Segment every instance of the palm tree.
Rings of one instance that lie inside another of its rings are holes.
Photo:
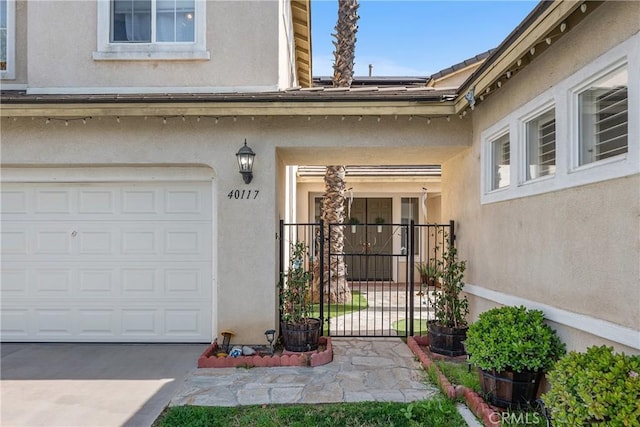
[[[359,5],[357,0],[338,0],[338,20],[335,29],[335,34],[331,35],[336,39],[333,43],[335,48],[334,53],[334,62],[333,87],[350,87],[353,80],[353,72],[355,56],[356,35],[358,27],[358,21],[359,17],[357,12]]]
[[[333,303],[343,303],[351,301],[351,293],[346,278],[346,266],[342,255],[344,246],[344,226],[335,226],[329,227],[329,224],[344,224],[344,218],[345,166],[327,166],[325,177],[325,192],[322,203],[322,217],[324,224],[325,248],[329,248],[332,255],[330,260],[326,249],[324,259],[324,289],[328,291],[328,300]],[[358,15],[357,10],[359,5],[357,0],[338,0],[338,18],[334,36],[334,62],[333,87],[350,87],[353,80],[353,73]],[[314,295],[319,295],[319,266],[316,262],[314,274]]]

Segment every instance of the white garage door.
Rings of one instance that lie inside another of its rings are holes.
[[[211,182],[167,182],[113,183],[6,183],[2,184],[2,219],[1,332],[3,341],[155,342],[210,342],[212,326],[212,210]]]

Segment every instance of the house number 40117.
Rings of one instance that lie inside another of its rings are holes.
[[[232,190],[228,193],[227,197],[230,199],[241,200],[249,200],[256,199],[258,195],[259,191],[259,190],[244,190],[235,189],[237,190]]]

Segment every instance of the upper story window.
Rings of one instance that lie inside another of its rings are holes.
[[[0,78],[7,79],[11,79],[15,78],[15,0],[0,0]]]
[[[197,60],[209,59],[209,54],[206,50],[205,0],[98,0],[98,49],[92,56],[97,60],[160,60],[164,59]]]
[[[533,180],[545,176],[554,174],[556,166],[556,130],[555,109],[551,109],[529,121],[525,123],[526,131],[526,156],[527,160],[526,175],[526,180]]]
[[[490,190],[494,190],[510,186],[510,139],[508,131],[507,133],[500,136],[490,142],[491,160],[491,169]]]
[[[628,68],[624,66],[613,71],[586,86],[583,90],[578,93],[579,134],[578,138],[579,148],[579,166],[627,153],[628,147]]]
[[[194,24],[196,12],[195,7],[195,0],[113,0],[111,11],[111,43],[144,43],[167,42],[195,42]]]

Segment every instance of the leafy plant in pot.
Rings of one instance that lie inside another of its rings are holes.
[[[434,293],[433,301],[435,320],[429,323],[428,334],[430,351],[452,357],[465,355],[464,343],[468,327],[466,319],[468,312],[468,297],[460,295],[464,286],[463,278],[466,267],[466,261],[457,260],[457,250],[452,244],[443,253],[441,258],[435,260],[437,275],[441,280],[440,290]]]
[[[479,374],[482,391],[492,404],[501,407],[522,407],[531,403],[537,398],[540,381],[544,375],[565,352],[565,347],[555,331],[544,322],[544,315],[541,310],[529,309],[523,306],[516,307],[505,306],[492,309],[480,314],[478,319],[469,326],[465,343],[465,347],[469,355],[469,363],[479,368]]]
[[[421,284],[424,286],[428,286],[438,288],[440,287],[438,281],[439,271],[435,257],[426,262],[420,262],[416,263],[416,267],[418,271],[420,278]]]
[[[289,267],[287,271],[283,273],[280,283],[280,297],[281,329],[285,350],[297,352],[312,351],[318,348],[321,323],[320,319],[311,317],[312,309],[312,298],[311,294],[312,272],[305,268],[305,262],[308,257],[308,246],[302,242],[291,243],[291,249]]]

